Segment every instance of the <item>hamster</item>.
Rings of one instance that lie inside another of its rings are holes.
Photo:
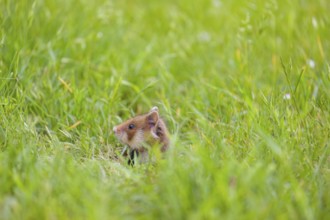
[[[114,127],[113,131],[116,137],[123,143],[129,146],[130,149],[129,156],[130,157],[128,163],[133,166],[134,162],[134,156],[140,157],[140,161],[145,162],[148,157],[148,149],[144,146],[148,145],[149,146],[156,145],[160,146],[161,153],[168,150],[170,143],[168,130],[164,122],[160,117],[158,111],[158,107],[154,106],[148,113],[141,115],[136,116]]]

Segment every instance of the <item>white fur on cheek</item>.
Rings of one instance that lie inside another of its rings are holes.
[[[132,140],[128,142],[128,146],[129,144],[132,149],[137,149],[142,147],[142,143],[144,142],[144,133],[141,129],[140,131],[137,131]],[[127,140],[127,136],[126,134],[126,138]]]
[[[128,143],[127,137],[127,133],[123,133],[123,135],[121,137],[121,141],[126,144],[127,143]]]

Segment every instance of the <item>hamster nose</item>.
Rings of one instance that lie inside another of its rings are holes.
[[[113,132],[116,133],[117,133],[117,129],[116,125],[113,129]]]

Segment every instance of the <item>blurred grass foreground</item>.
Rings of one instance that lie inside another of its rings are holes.
[[[267,0],[234,1],[228,0],[165,1],[65,0],[0,0],[0,219],[300,219],[330,219],[330,73],[329,56],[330,46],[330,1],[326,0]],[[171,132],[172,148],[165,156],[152,163],[130,167],[120,153],[124,146],[111,134],[113,126],[137,114],[144,113],[157,104]]]

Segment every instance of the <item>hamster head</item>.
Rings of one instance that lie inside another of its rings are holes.
[[[150,145],[156,142],[159,138],[156,133],[156,128],[159,121],[160,120],[157,107],[153,107],[147,114],[137,116],[122,123],[118,125],[113,128],[114,133],[119,140],[123,143],[129,145],[133,149],[138,149],[142,148],[145,143]]]

